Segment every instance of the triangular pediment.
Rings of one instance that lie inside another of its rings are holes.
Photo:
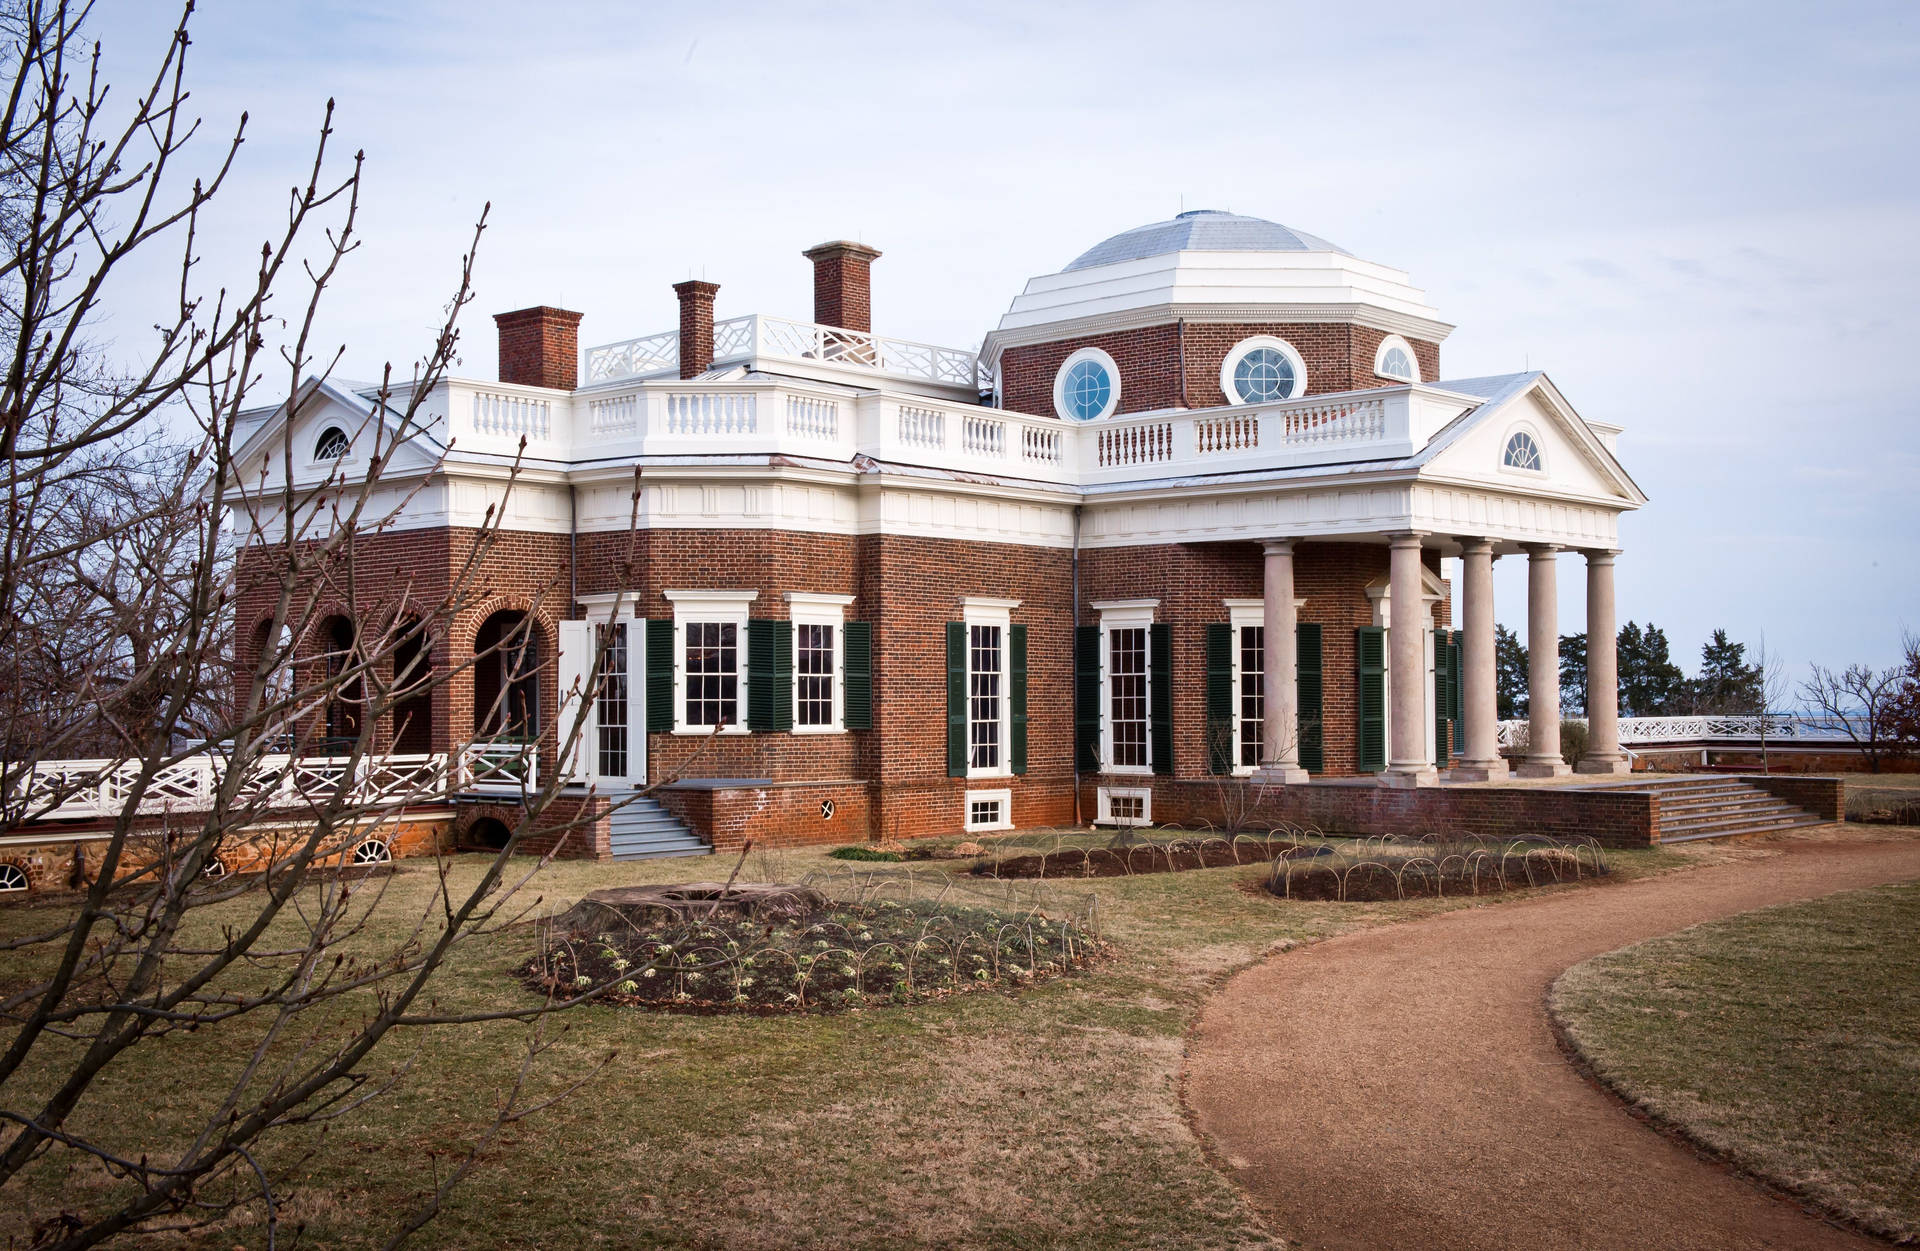
[[[241,480],[249,491],[284,485],[289,449],[294,484],[317,486],[329,481],[360,481],[376,446],[387,459],[382,475],[430,471],[441,449],[428,433],[415,429],[404,442],[396,439],[402,415],[379,410],[375,401],[335,383],[310,378],[291,399],[275,409],[243,440],[234,457]],[[345,443],[344,456],[329,455],[342,439]]]
[[[1646,498],[1600,438],[1574,410],[1543,373],[1517,378],[1516,383],[1464,415],[1434,439],[1419,459],[1421,477],[1473,482],[1482,486],[1591,501],[1613,501],[1630,509],[1646,502]]]

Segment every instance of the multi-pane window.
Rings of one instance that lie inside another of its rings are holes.
[[[687,622],[684,627],[685,663],[684,724],[691,726],[732,726],[739,723],[739,628],[735,622]]]
[[[602,664],[603,676],[597,704],[598,772],[602,777],[623,778],[628,774],[629,691],[628,680],[628,626],[624,621],[598,627],[603,646]]]
[[[1108,687],[1111,766],[1146,768],[1149,764],[1148,718],[1149,714],[1147,627],[1112,628],[1108,633]]]
[[[835,723],[834,625],[828,624],[800,623],[795,626],[794,665],[796,688],[795,724],[801,726],[831,728]]]
[[[1239,663],[1239,764],[1244,767],[1259,766],[1264,724],[1264,626],[1241,626],[1238,631]]]
[[[1002,807],[1000,799],[991,800],[974,800],[970,802],[969,809],[968,824],[975,826],[991,826],[1000,824],[1002,819]]]
[[[969,763],[973,770],[999,769],[1003,763],[1002,725],[1003,713],[1003,628],[998,625],[973,624],[969,628]]]

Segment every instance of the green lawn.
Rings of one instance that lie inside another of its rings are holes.
[[[1470,904],[1453,899],[1388,905],[1283,903],[1254,888],[1266,870],[1255,866],[1050,886],[1064,893],[1097,892],[1103,928],[1119,955],[1094,973],[1013,993],[978,993],[916,1006],[816,1017],[689,1017],[593,1006],[563,1016],[567,1031],[538,1080],[547,1089],[617,1048],[620,1058],[591,1088],[507,1132],[418,1242],[438,1246],[553,1246],[561,1229],[568,1243],[733,1248],[790,1246],[1235,1247],[1273,1245],[1236,1189],[1212,1168],[1185,1123],[1176,1088],[1184,1035],[1215,980],[1280,945]],[[285,1219],[308,1222],[307,1245],[374,1245],[487,1117],[520,1057],[521,1027],[485,1024],[426,1033],[414,1069],[394,1095],[333,1126]],[[231,1061],[232,1047],[209,1032],[161,1041],[103,1079],[83,1111],[83,1128],[130,1147],[177,1135]],[[32,1219],[61,1208],[95,1209],[112,1183],[91,1167],[70,1171],[56,1155],[0,1201],[0,1236],[24,1244]],[[525,995],[511,971],[532,952],[533,934],[525,932],[463,956],[439,984],[444,1008],[485,1008]],[[600,886],[714,876],[729,867],[710,860],[611,865],[560,862],[541,881],[551,911]],[[417,861],[400,864],[384,913],[396,928],[431,897],[433,865]],[[1665,871],[1715,853],[1611,853],[1619,877]],[[790,880],[815,868],[847,869],[820,850],[760,862],[762,875]],[[0,936],[24,933],[45,921],[52,901],[0,909]],[[262,1246],[261,1229],[230,1225],[206,1244]],[[312,1142],[305,1138],[268,1149],[285,1160]],[[456,861],[454,879],[471,880],[479,861]],[[17,984],[25,972],[15,955],[0,979]],[[393,1046],[384,1063],[397,1065],[409,1047]]]
[[[1920,883],[1908,883],[1758,911],[1653,940],[1585,962],[1564,974],[1552,991],[1551,1008],[1598,1073],[1623,1096],[1743,1166],[1874,1231],[1896,1238],[1920,1238],[1920,982],[1915,969],[1915,935],[1920,932]]]

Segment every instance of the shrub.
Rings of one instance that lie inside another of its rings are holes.
[[[1578,759],[1586,753],[1589,739],[1587,722],[1567,719],[1562,721],[1560,729],[1560,739],[1561,753],[1565,762],[1571,765],[1577,763]]]
[[[901,853],[857,845],[851,845],[836,848],[828,852],[828,856],[839,860],[878,862],[898,862],[904,859]]]

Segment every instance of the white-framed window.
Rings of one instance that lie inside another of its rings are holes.
[[[793,632],[793,733],[831,733],[844,731],[844,609],[853,602],[854,596],[790,592],[786,595]]]
[[[1538,438],[1534,432],[1526,428],[1512,430],[1504,445],[1501,468],[1505,470],[1544,476],[1546,472],[1542,453]]]
[[[1150,630],[1159,601],[1155,599],[1097,601],[1089,605],[1100,615],[1101,641],[1102,771],[1118,773],[1150,773],[1152,769],[1150,719],[1152,677],[1149,650]]]
[[[1261,404],[1296,398],[1305,394],[1308,382],[1304,360],[1292,345],[1277,337],[1261,335],[1243,339],[1228,352],[1221,366],[1220,385],[1231,404]]]
[[[747,628],[749,605],[758,597],[755,591],[664,591],[664,597],[673,605],[675,634],[674,679],[675,734],[748,733],[745,712],[748,675]]]
[[[600,777],[623,778],[629,776],[629,740],[631,705],[628,680],[631,651],[631,620],[621,619],[595,623],[595,635],[602,645],[602,675],[595,713],[597,768]]]
[[[1406,382],[1421,382],[1417,358],[1410,344],[1399,335],[1387,335],[1376,350],[1374,369],[1375,376],[1390,378]]]
[[[1010,613],[1021,601],[970,597],[963,599],[963,621],[967,639],[968,741],[968,777],[1002,777],[1011,775],[1010,737],[1011,711],[1008,695],[1008,652],[1010,641]]]
[[[970,790],[965,792],[964,829],[968,832],[1007,829],[1013,828],[1012,807],[1012,793],[1010,789]]]
[[[1152,824],[1151,809],[1151,788],[1119,788],[1102,786],[1097,789],[1095,824],[1121,826],[1146,826]]]
[[[1264,741],[1266,652],[1265,646],[1264,599],[1223,599],[1228,612],[1232,639],[1233,739],[1231,752],[1232,772],[1242,775],[1252,774],[1260,763]],[[1306,602],[1304,598],[1295,598],[1296,619]]]
[[[1056,411],[1063,418],[1076,421],[1089,421],[1107,417],[1116,411],[1121,393],[1120,373],[1116,362],[1109,354],[1097,348],[1088,347],[1077,350],[1066,358],[1056,375],[1053,398]]]

